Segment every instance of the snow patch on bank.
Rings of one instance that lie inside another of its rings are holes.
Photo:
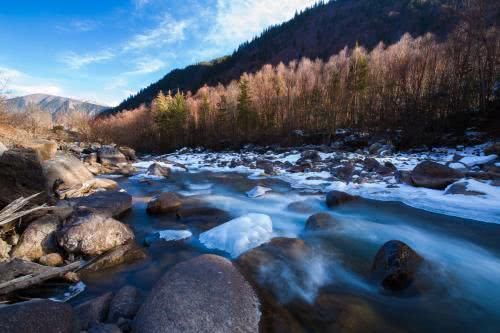
[[[204,246],[210,249],[216,249],[224,251],[230,254],[234,258],[247,251],[269,241],[272,237],[273,230],[271,218],[268,215],[251,213],[232,220],[208,231],[200,234],[199,239]]]

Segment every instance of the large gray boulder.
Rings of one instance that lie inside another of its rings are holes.
[[[100,191],[92,194],[92,195],[80,198],[73,201],[73,205],[78,208],[83,208],[92,211],[96,213],[113,217],[119,217],[132,208],[132,196],[124,191]]]
[[[67,252],[93,256],[101,254],[134,239],[134,235],[131,229],[124,224],[108,216],[91,212],[83,212],[72,217],[68,224],[61,229],[58,234],[58,241],[60,246],[64,248]]]
[[[258,332],[260,319],[259,302],[254,290],[229,260],[215,255],[204,255],[179,264],[168,271],[153,289],[145,302],[141,307],[135,319],[133,332],[138,333],[160,332],[177,333],[204,332],[208,333],[217,332],[221,333],[246,332]]]
[[[57,247],[55,236],[57,230],[61,223],[59,217],[55,215],[46,215],[31,223],[22,234],[18,242],[11,253],[13,257],[21,258],[32,261],[37,260],[45,255],[56,251]]]
[[[59,152],[53,159],[43,162],[43,169],[47,180],[47,184],[50,190],[54,189],[54,185],[56,182],[64,184],[67,188],[82,184],[94,178],[92,174],[81,161],[72,155],[64,152]]]
[[[0,209],[4,207],[20,197],[27,197],[39,193],[42,193],[31,202],[38,204],[45,203],[48,199],[47,184],[40,158],[33,149],[17,148],[5,151],[0,158]]]
[[[115,166],[122,163],[127,163],[127,157],[121,152],[116,148],[112,146],[104,146],[98,150],[97,153],[98,160],[102,165],[109,166]]]
[[[449,185],[464,177],[463,173],[459,171],[438,163],[430,161],[424,161],[415,167],[413,171],[410,174],[411,181],[414,186],[442,190],[446,188]]]
[[[59,302],[55,302],[47,300],[36,300],[34,301],[24,302],[0,308],[0,332],[11,333],[71,333],[76,331],[77,326],[73,309],[69,304]]]

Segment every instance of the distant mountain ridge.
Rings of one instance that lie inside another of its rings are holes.
[[[110,107],[82,101],[70,98],[63,97],[44,94],[32,94],[24,96],[12,98],[6,101],[7,108],[15,112],[23,111],[31,104],[35,105],[42,110],[50,113],[55,120],[58,117],[73,111],[82,111],[87,113],[92,116],[96,116]]]
[[[238,79],[243,72],[255,72],[266,64],[276,65],[280,62],[286,63],[303,57],[327,59],[347,46],[352,47],[357,43],[370,49],[376,46],[381,41],[387,44],[397,42],[405,32],[417,37],[429,32],[444,39],[454,28],[458,20],[449,10],[448,4],[455,0],[336,0],[334,1],[321,1],[312,7],[298,14],[290,21],[268,28],[258,37],[249,42],[245,42],[231,55],[208,62],[204,62],[181,69],[175,69],[158,81],[143,89],[134,96],[128,98],[111,111],[116,112],[139,107],[142,103],[149,104],[159,91],[177,90],[194,92],[204,85],[226,84],[233,80]]]

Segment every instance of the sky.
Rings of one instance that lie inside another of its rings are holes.
[[[171,70],[202,61],[210,60],[233,52],[239,44],[256,36],[265,28],[292,18],[296,11],[313,5],[317,0],[113,0],[7,0],[0,7],[0,77],[3,89],[10,97],[35,93],[43,93],[75,98],[114,107],[125,98],[161,78]]]

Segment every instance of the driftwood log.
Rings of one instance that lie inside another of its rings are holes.
[[[60,277],[69,272],[76,270],[82,266],[81,262],[75,262],[62,267],[49,267],[18,259],[15,259],[0,266],[0,295],[4,295],[39,284],[50,279]]]

